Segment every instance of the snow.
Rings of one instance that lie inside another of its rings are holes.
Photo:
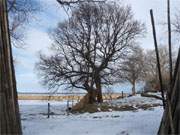
[[[51,110],[56,114],[51,116],[48,120],[47,117],[47,105],[48,101],[19,101],[22,121],[23,131],[24,135],[61,135],[59,134],[66,135],[152,135],[157,134],[158,128],[160,124],[161,119],[163,110],[161,106],[155,107],[153,109],[145,110],[139,109],[136,111],[117,111],[103,112],[91,113],[75,114],[71,114],[67,115],[66,110],[67,101],[61,102],[53,101],[49,101],[51,105]],[[112,102],[119,104],[129,104],[150,103],[150,104],[155,103],[159,103],[160,101],[156,99],[147,98],[145,97],[140,97],[138,94],[137,96],[121,99]]]
[[[156,98],[143,97],[139,94],[135,95],[137,96],[125,97],[125,98],[112,101],[113,104],[120,105],[133,105],[131,106],[140,104],[142,105],[145,104],[162,104],[162,101],[160,100],[154,99]],[[159,95],[159,93],[155,94],[158,95]]]

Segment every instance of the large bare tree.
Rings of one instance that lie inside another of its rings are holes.
[[[138,21],[133,18],[133,14],[131,8],[128,6],[119,5],[115,3],[99,3],[90,2],[86,3],[81,3],[77,8],[73,10],[71,17],[67,20],[58,24],[58,27],[53,31],[51,35],[54,40],[54,44],[52,45],[53,55],[49,56],[41,55],[40,57],[40,61],[37,65],[45,85],[47,85],[51,88],[54,87],[58,87],[61,85],[65,85],[69,87],[73,87],[83,89],[89,93],[87,94],[94,95],[91,93],[96,92],[96,96],[90,96],[90,101],[96,101],[96,97],[98,102],[102,102],[102,85],[111,85],[119,81],[119,79],[116,74],[119,68],[119,66],[128,54],[129,50],[136,40],[142,33],[144,29],[144,25]]]

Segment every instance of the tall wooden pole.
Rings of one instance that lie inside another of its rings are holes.
[[[170,82],[169,83],[170,87],[169,92],[170,92],[172,88],[171,84],[172,86],[172,77],[173,79],[172,71],[173,73],[172,64],[172,52],[171,37],[171,25],[170,10],[170,0],[167,0],[167,14],[168,28],[168,38],[169,52],[169,70],[170,76],[169,74],[170,78]],[[170,97],[170,94],[169,95]]]
[[[169,90],[166,92],[168,92],[167,95],[167,100],[170,101],[171,101],[171,97],[172,89],[173,88],[172,85],[173,75],[172,60],[172,49],[171,34],[171,25],[170,10],[170,0],[167,0],[167,14],[168,30],[168,37],[169,53],[169,78],[170,76],[169,85]],[[172,133],[174,133],[174,130],[173,121],[170,117],[171,134]],[[171,102],[167,102],[168,104],[168,108],[171,108],[172,105]],[[172,109],[168,109],[169,113],[169,116],[170,114],[172,118]]]
[[[3,135],[20,135],[22,134],[20,117],[19,114],[19,110],[17,98],[16,84],[14,68],[13,62],[11,45],[9,32],[8,25],[7,5],[6,0],[0,0],[0,134]]]
[[[163,104],[164,109],[165,107],[165,102],[164,91],[162,79],[161,70],[160,61],[159,56],[157,43],[156,34],[155,26],[153,14],[153,10],[151,8],[150,12],[152,27],[153,34],[155,49],[157,61],[157,65],[159,76],[160,87]]]

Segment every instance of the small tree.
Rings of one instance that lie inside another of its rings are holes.
[[[138,46],[134,46],[132,49],[132,51],[123,62],[122,66],[120,70],[120,77],[121,77],[126,81],[130,82],[132,85],[132,95],[135,95],[136,92],[135,87],[137,81],[142,80],[143,73],[144,69],[144,57],[143,50]]]
[[[51,35],[54,40],[54,44],[52,45],[53,55],[51,56],[40,55],[40,61],[37,65],[40,72],[40,74],[43,78],[44,84],[49,86],[50,88],[57,87],[61,85],[65,85],[69,87],[73,87],[83,89],[87,91],[89,95],[89,103],[95,102],[97,97],[97,102],[102,102],[102,85],[111,85],[117,82],[118,78],[116,74],[119,68],[118,64],[120,64],[127,54],[129,49],[134,42],[144,29],[143,25],[133,18],[133,15],[130,7],[126,6],[118,5],[115,3],[99,3],[89,2],[79,4],[76,9],[73,10],[71,17],[67,20],[63,22],[58,24],[58,26]]]

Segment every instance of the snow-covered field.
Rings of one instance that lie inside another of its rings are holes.
[[[51,107],[51,111],[55,113],[47,120],[47,101],[25,101],[21,100],[19,102],[24,135],[154,135],[157,133],[160,122],[162,115],[163,110],[161,106],[156,107],[146,110],[139,109],[135,111],[123,111],[101,112],[93,113],[73,114],[67,115],[66,108],[67,102],[60,102],[50,101]],[[151,104],[156,103],[160,103],[160,101],[152,98],[139,97],[141,96],[139,95],[136,96],[117,100],[118,101],[113,101],[113,104],[123,105],[126,104],[130,104],[134,106],[138,104],[142,104],[146,103]]]

